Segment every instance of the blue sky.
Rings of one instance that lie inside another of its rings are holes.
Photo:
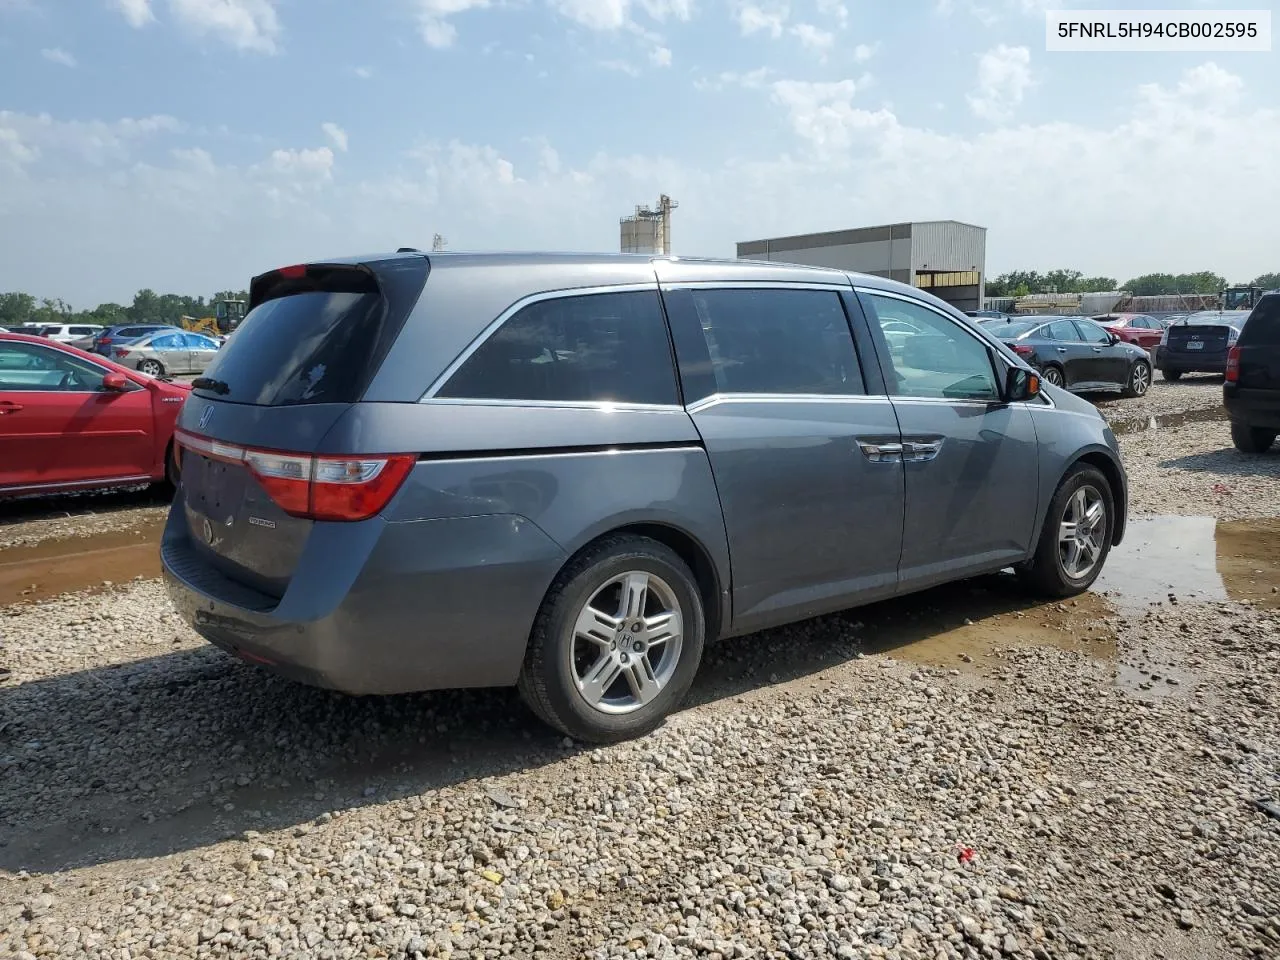
[[[456,249],[618,249],[618,218],[665,192],[676,198],[675,253],[732,256],[736,240],[911,219],[961,219],[989,227],[989,271],[1067,266],[1124,279],[1144,271],[1214,269],[1237,281],[1280,267],[1273,226],[1280,218],[1280,72],[1274,54],[1047,54],[1043,10],[1040,0],[146,0],[0,0],[0,289],[19,289],[84,305],[129,298],[138,287],[197,294],[243,283],[261,269],[300,259],[429,243],[437,231]]]

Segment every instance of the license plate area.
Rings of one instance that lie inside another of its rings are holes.
[[[1189,350],[1203,350],[1205,342],[1196,340],[1187,342],[1186,347]]]

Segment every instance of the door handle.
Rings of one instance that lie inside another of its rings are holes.
[[[1056,350],[1060,353],[1064,353],[1064,355],[1067,351],[1067,348],[1063,347],[1057,347]]]
[[[0,414],[13,413],[17,413],[24,409],[23,405],[10,401],[0,401]]]
[[[1103,349],[1099,346],[1095,346],[1091,349],[1096,353],[1100,353]]]
[[[937,457],[944,443],[945,438],[935,438],[937,439],[908,441],[903,444],[904,448],[902,458],[904,462],[929,462]]]
[[[896,442],[883,442],[868,440],[859,440],[858,445],[864,455],[872,462],[899,462],[903,455],[903,444]]]

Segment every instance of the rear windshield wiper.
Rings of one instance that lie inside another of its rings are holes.
[[[224,395],[230,392],[230,386],[224,381],[212,378],[204,377],[197,377],[192,382],[193,389],[205,389],[220,395]]]

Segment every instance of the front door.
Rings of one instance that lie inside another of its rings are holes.
[[[149,474],[153,457],[151,392],[131,384],[125,392],[102,390],[104,369],[87,360],[36,344],[8,341],[0,343],[0,487],[52,486],[118,478],[133,478]]]
[[[1088,381],[1096,383],[1121,385],[1126,382],[1130,363],[1128,351],[1125,347],[1111,344],[1110,334],[1097,324],[1087,320],[1074,321],[1088,350],[1087,359]]]
[[[904,313],[921,332],[908,338],[897,356],[885,350],[885,373],[901,430],[905,473],[906,507],[899,580],[903,592],[1003,567],[1026,558],[1032,545],[1036,517],[1039,462],[1035,429],[1026,404],[1004,404],[994,349],[959,321],[925,303],[895,294],[859,291],[874,333],[882,315],[901,318]]]
[[[190,371],[190,351],[188,347],[185,334],[181,333],[172,333],[153,337],[150,342],[150,346],[163,366],[165,374],[184,374]]]
[[[186,333],[184,337],[188,348],[187,370],[192,373],[203,373],[207,367],[211,364],[219,349],[217,342],[206,336],[194,333]]]
[[[894,592],[902,535],[904,487],[897,421],[889,397],[869,395],[838,288],[813,287],[729,288],[695,285],[663,288],[677,350],[686,406],[703,440],[718,487],[731,555],[734,628],[737,633],[888,596]]]
[[[1049,323],[1045,330],[1046,336],[1053,341],[1053,353],[1063,371],[1064,385],[1069,388],[1089,381],[1089,366],[1091,354],[1074,323],[1069,320],[1060,320]]]

